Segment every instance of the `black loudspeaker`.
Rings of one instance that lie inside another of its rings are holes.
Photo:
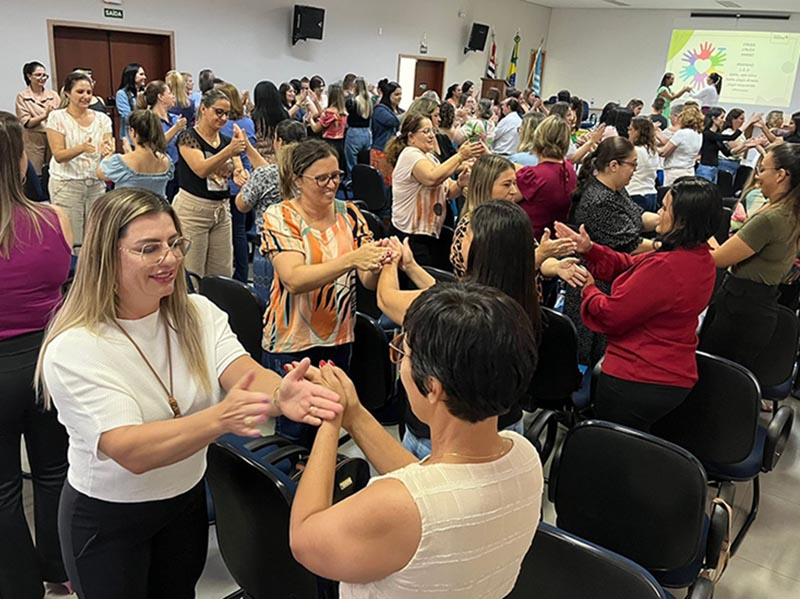
[[[464,49],[465,54],[471,51],[478,51],[482,52],[485,48],[487,38],[489,31],[489,26],[487,25],[477,23],[473,23],[469,38],[468,44]]]
[[[292,45],[294,45],[300,40],[314,39],[323,40],[323,33],[325,9],[301,5],[295,5],[294,9],[292,33]]]

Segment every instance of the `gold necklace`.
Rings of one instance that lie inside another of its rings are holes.
[[[168,402],[173,414],[173,418],[177,418],[181,416],[180,408],[173,394],[173,371],[171,353],[171,344],[168,325],[166,319],[164,319],[164,325],[167,341],[169,372],[169,390],[166,386],[139,346],[124,328],[122,327],[118,321],[114,320],[114,323],[133,345],[157,380],[166,394]]]
[[[501,451],[490,455],[473,455],[463,454],[456,452],[446,452],[437,456],[429,456],[430,459],[440,459],[446,457],[455,457],[474,460],[492,460],[501,457],[509,451],[513,445],[512,441],[508,439],[502,439],[505,446]]]

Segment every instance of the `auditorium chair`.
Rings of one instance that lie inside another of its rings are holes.
[[[199,289],[200,294],[206,297],[221,309],[227,313],[230,327],[246,351],[261,365],[262,351],[262,322],[264,311],[264,307],[251,287],[241,282],[228,277],[217,275],[204,276],[200,282]]]
[[[357,164],[353,167],[351,176],[352,184],[352,193],[354,200],[363,201],[369,211],[374,212],[379,212],[385,208],[387,204],[387,190],[382,176],[378,170],[368,164]]]

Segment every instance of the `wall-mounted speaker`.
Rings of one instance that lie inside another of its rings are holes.
[[[489,26],[487,25],[477,23],[473,23],[469,38],[467,45],[464,49],[465,54],[471,51],[477,51],[482,52],[485,48],[487,38],[489,31]]]
[[[294,10],[292,28],[292,45],[294,45],[300,40],[314,39],[323,40],[323,34],[325,9],[301,5],[294,5]]]

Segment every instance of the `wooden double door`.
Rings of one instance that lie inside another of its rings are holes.
[[[54,81],[53,88],[58,90],[62,87],[64,79],[76,68],[91,69],[95,83],[94,95],[102,98],[114,123],[115,136],[118,140],[119,119],[115,106],[114,97],[119,86],[124,67],[130,63],[139,63],[144,67],[148,80],[163,79],[166,73],[173,68],[173,45],[172,34],[115,30],[59,24],[52,24],[52,40]]]

